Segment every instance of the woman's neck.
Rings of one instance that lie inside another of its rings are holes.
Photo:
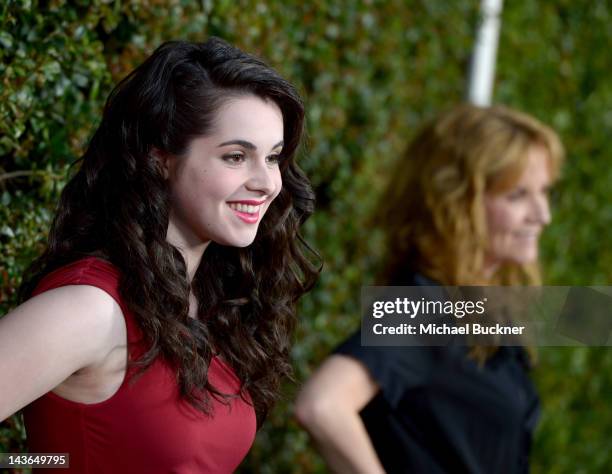
[[[171,221],[168,228],[166,238],[168,242],[179,250],[186,264],[187,275],[189,283],[192,281],[206,249],[210,243],[210,240],[204,242],[191,233],[186,230],[181,228]]]
[[[488,282],[492,281],[495,274],[500,267],[500,262],[496,261],[486,258],[483,267],[482,274],[484,281]]]

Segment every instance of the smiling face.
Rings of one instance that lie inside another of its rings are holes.
[[[210,133],[192,140],[185,156],[167,158],[166,167],[171,195],[171,208],[167,240],[177,247],[184,249],[201,247],[212,241],[222,245],[240,247],[248,246],[254,241],[259,224],[271,203],[281,191],[282,183],[278,160],[283,144],[283,115],[276,104],[253,95],[246,95],[229,99],[219,110]]]
[[[549,155],[546,149],[539,145],[529,147],[526,166],[516,184],[509,190],[495,194],[486,194],[485,199],[485,205],[489,242],[489,248],[486,259],[488,268],[496,268],[499,264],[506,263],[526,264],[535,262],[538,257],[538,243],[541,232],[551,219],[547,193],[551,183],[549,160]]]

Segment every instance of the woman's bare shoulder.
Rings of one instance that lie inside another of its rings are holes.
[[[113,297],[100,288],[88,285],[68,285],[46,291],[28,300],[0,319],[0,376],[3,386],[0,402],[0,420],[4,419],[61,383],[76,371],[98,363],[111,351],[125,340],[125,324],[120,307]]]

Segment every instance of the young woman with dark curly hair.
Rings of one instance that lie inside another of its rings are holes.
[[[527,374],[531,364],[530,352],[520,347],[469,344],[439,347],[362,347],[359,331],[337,348],[305,385],[296,403],[296,416],[314,438],[334,473],[474,474],[527,473],[531,437],[539,414],[538,395]],[[563,155],[562,144],[554,131],[529,115],[503,106],[483,107],[463,103],[437,116],[419,132],[391,174],[390,183],[375,215],[386,237],[385,260],[379,281],[381,285],[443,286],[539,284],[538,245],[540,234],[551,219],[547,192],[559,173]]]
[[[213,37],[205,43],[171,42],[162,45],[114,89],[105,106],[103,117],[75,174],[63,191],[45,253],[30,267],[20,291],[22,304],[0,320],[0,379],[4,381],[0,403],[0,420],[23,408],[31,452],[70,453],[70,473],[223,473],[233,471],[245,456],[262,421],[278,396],[280,381],[292,371],[288,359],[297,301],[313,284],[318,273],[317,258],[297,231],[313,210],[314,195],[308,180],[293,160],[302,135],[304,108],[295,88],[262,61]]]

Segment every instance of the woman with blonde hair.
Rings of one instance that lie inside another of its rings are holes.
[[[448,346],[444,347],[361,347],[359,330],[335,350],[304,386],[296,403],[296,417],[312,436],[334,472],[361,473],[516,473],[528,471],[529,449],[539,410],[538,396],[527,373],[532,361],[523,347]],[[539,284],[538,243],[541,231],[550,221],[548,189],[558,177],[564,149],[554,131],[528,115],[502,106],[483,108],[463,103],[437,117],[421,130],[400,160],[375,216],[386,236],[386,257],[379,285],[486,285]]]

